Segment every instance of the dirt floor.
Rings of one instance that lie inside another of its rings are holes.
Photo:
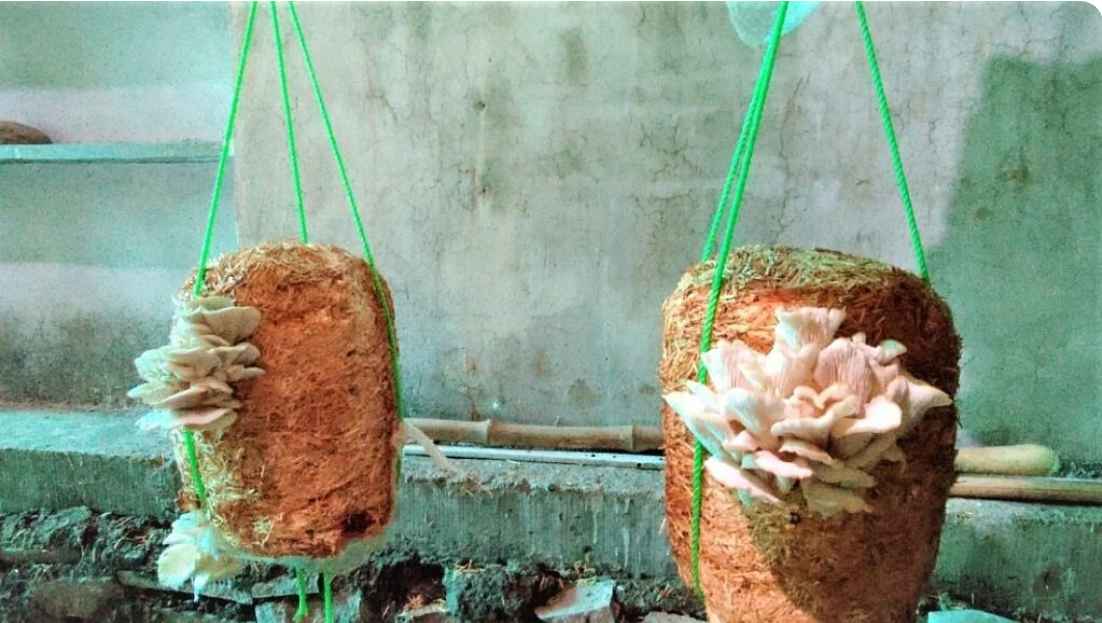
[[[175,592],[156,585],[155,563],[168,528],[165,524],[133,517],[95,513],[84,507],[58,512],[0,514],[0,623],[66,623],[84,621],[108,623],[159,621],[170,623],[224,623],[232,621],[289,622],[295,604],[293,579],[283,567],[251,566],[236,580],[213,585],[197,602],[189,592]],[[333,583],[338,621],[433,623],[517,623],[538,621],[534,612],[562,590],[580,581],[601,580],[601,570],[579,565],[568,570],[514,565],[501,561],[480,565],[469,561],[421,560],[415,553],[383,549],[370,563]],[[616,583],[611,610],[619,622],[638,622],[651,612],[681,613],[703,618],[699,604],[684,587],[642,579],[607,578]],[[930,596],[922,605],[922,611],[969,606],[968,601],[945,594]],[[1029,623],[1091,623],[1086,619],[1044,619],[1021,613],[1001,613]],[[312,578],[312,601],[318,600],[316,578]]]

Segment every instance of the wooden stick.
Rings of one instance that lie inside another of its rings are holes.
[[[656,427],[627,425],[623,426],[595,427],[570,426],[564,427],[509,423],[492,420],[470,421],[412,418],[408,421],[424,432],[434,441],[442,443],[464,443],[494,447],[513,447],[560,450],[611,450],[623,452],[647,452],[661,449],[663,445],[662,431]],[[1036,445],[960,448],[955,463],[956,471],[963,473],[980,473],[1027,476],[1049,476],[1059,467],[1056,455],[1051,449]]]
[[[655,427],[629,425],[600,427],[566,426],[548,426],[507,423],[494,420],[464,421],[416,418],[409,418],[408,422],[425,432],[434,441],[448,443],[468,443],[487,446],[504,446],[549,449],[583,449],[616,450],[624,452],[645,452],[661,449],[663,441],[661,430]]]
[[[1065,503],[1102,504],[1102,480],[1039,477],[977,476],[961,475],[950,490],[950,496],[960,497]]]
[[[961,475],[950,491],[950,495],[957,497],[1052,503],[1102,504],[1102,480]],[[459,446],[440,446],[442,453],[451,459],[501,460],[543,463],[562,463],[600,467],[623,467],[650,470],[662,470],[665,466],[663,456],[619,453],[542,450],[525,450]],[[406,456],[425,456],[426,452],[420,446],[408,445],[402,450]]]
[[[1055,452],[1050,448],[1033,444],[1022,445],[960,448],[956,456],[955,467],[957,473],[1014,475],[1019,476],[1050,476],[1059,470],[1059,461]]]

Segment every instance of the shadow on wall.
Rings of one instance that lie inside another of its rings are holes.
[[[1041,65],[1003,58],[992,61],[984,73],[981,99],[967,126],[959,177],[953,194],[947,238],[930,255],[933,281],[951,303],[964,344],[961,391],[958,397],[963,426],[985,444],[1037,442],[1051,445],[1072,462],[1102,463],[1102,408],[1100,390],[1102,383],[1102,208],[1099,202],[1102,180],[1102,57],[1080,64]]]

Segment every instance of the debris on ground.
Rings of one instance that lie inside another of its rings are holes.
[[[281,623],[290,622],[297,608],[297,587],[293,572],[283,567],[250,564],[240,578],[207,586],[196,602],[189,586],[174,591],[157,583],[156,560],[169,527],[156,519],[100,513],[81,507],[55,512],[0,513],[0,621],[7,623],[43,623],[49,621],[112,623],[147,621],[155,623]],[[611,572],[583,565],[559,570],[515,564],[480,564],[454,560],[423,560],[416,551],[396,546],[380,549],[368,564],[333,582],[338,621],[369,621],[376,623],[700,623],[704,618],[703,609],[690,590],[678,582],[598,575]],[[956,602],[947,594],[926,597],[921,611],[929,613],[927,623],[1006,623],[1012,620],[977,610],[975,602]],[[307,577],[311,616],[308,621],[320,621],[322,609],[317,575]],[[1033,623],[1090,623],[1090,617],[1055,619],[1032,615],[1013,617]]]
[[[616,623],[614,596],[615,590],[615,582],[609,579],[580,582],[552,598],[547,604],[535,610],[536,616],[545,623]]]

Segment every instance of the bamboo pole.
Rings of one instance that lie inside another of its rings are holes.
[[[1067,504],[1085,504],[1102,505],[1102,480],[1037,477],[960,475],[950,491],[951,496],[956,497]],[[664,457],[657,455],[644,455],[623,453],[509,449],[462,446],[440,446],[444,455],[452,459],[474,459],[581,465],[597,467],[627,467],[648,470],[664,470]],[[419,446],[412,445],[404,447],[403,454],[410,456],[425,456],[427,452]]]
[[[950,490],[950,496],[960,497],[1060,503],[1102,504],[1102,480],[1037,477],[981,476],[961,475]]]
[[[411,418],[409,422],[423,431],[434,441],[442,443],[462,443],[494,447],[514,447],[559,450],[610,450],[624,452],[647,452],[660,450],[663,444],[662,433],[658,427],[628,425],[600,427],[570,426],[549,426],[508,423],[490,419],[475,421]],[[1052,450],[1042,446],[1028,445],[960,448],[955,463],[957,472],[1031,476],[1050,476],[1058,467],[1058,459]]]
[[[661,449],[663,441],[661,430],[656,427],[639,426],[633,425],[596,427],[574,426],[549,426],[508,423],[495,420],[465,421],[416,418],[409,418],[408,422],[420,429],[436,442],[451,443],[467,443],[485,446],[554,449],[616,450],[623,452],[646,452]]]
[[[954,461],[957,473],[980,474],[994,474],[1024,476],[1051,476],[1059,470],[1059,461],[1055,452],[1050,448],[1033,444],[1020,445],[960,448]]]

